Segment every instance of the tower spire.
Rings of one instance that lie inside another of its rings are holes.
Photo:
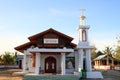
[[[84,17],[84,13],[85,9],[80,9],[81,14],[80,17],[80,24],[78,28],[78,36],[80,45],[85,45],[89,45],[88,40],[88,33],[89,25],[86,25],[86,19],[85,21],[86,17],[85,15]],[[82,43],[83,43],[84,44],[82,44]]]
[[[84,15],[85,9],[80,9],[81,16],[80,17],[80,25],[85,25],[86,23],[85,24],[85,19],[86,17]]]

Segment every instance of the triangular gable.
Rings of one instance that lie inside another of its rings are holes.
[[[27,49],[31,47],[31,46],[43,48],[51,47],[52,48],[61,48],[65,47],[72,48],[76,47],[76,44],[75,44],[71,42],[73,39],[72,37],[66,35],[51,28],[47,30],[37,34],[29,37],[28,40],[29,38],[30,42],[23,44],[14,48],[14,49],[19,51],[22,52]],[[58,43],[56,44],[46,44],[44,43],[44,39],[58,39]],[[48,36],[51,35],[53,36]]]
[[[28,39],[31,41],[36,39],[39,38],[39,37],[44,35],[50,32],[52,32],[58,35],[59,36],[61,36],[65,38],[70,40],[71,42],[73,39],[73,38],[60,32],[55,30],[51,28],[47,30],[42,32],[29,37]]]

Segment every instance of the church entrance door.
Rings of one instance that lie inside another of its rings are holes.
[[[56,59],[53,57],[47,57],[45,60],[45,73],[56,73]]]

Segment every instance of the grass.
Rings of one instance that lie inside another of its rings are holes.
[[[79,78],[77,76],[73,75],[51,75],[49,76],[24,76],[23,80],[79,80]]]

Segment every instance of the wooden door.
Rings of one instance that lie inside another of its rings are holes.
[[[53,57],[47,57],[45,60],[45,73],[56,73],[56,59]]]
[[[22,60],[19,60],[19,67],[21,70],[22,66]]]

